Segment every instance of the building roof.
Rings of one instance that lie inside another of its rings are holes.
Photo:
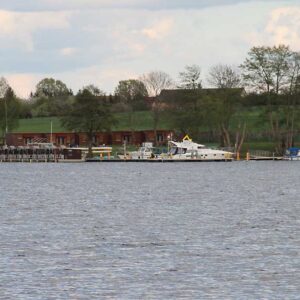
[[[243,95],[245,93],[245,89],[243,88],[204,88],[200,89],[168,89],[162,90],[159,96],[159,97],[164,98],[183,96],[210,95],[222,94],[225,92],[230,92],[239,94]]]

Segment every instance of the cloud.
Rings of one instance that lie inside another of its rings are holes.
[[[268,18],[267,22],[263,28],[263,30],[251,32],[246,38],[254,45],[268,45],[270,46],[282,44],[289,45],[293,50],[300,51],[300,7],[289,7],[280,7],[272,10]]]
[[[166,37],[172,28],[173,26],[173,20],[171,19],[165,19],[155,24],[151,27],[145,28],[142,30],[142,33],[146,36],[151,39],[162,39]]]
[[[187,64],[198,64],[203,71],[203,80],[209,67],[218,63],[238,65],[243,61],[250,47],[285,39],[297,41],[296,33],[299,27],[296,11],[300,9],[299,5],[287,10],[282,8],[282,4],[274,0],[266,2],[247,1],[243,4],[228,6],[216,6],[203,9],[185,9],[185,4],[193,1],[179,1],[184,9],[161,10],[139,9],[99,9],[91,10],[84,8],[78,11],[42,12],[1,12],[0,19],[0,62],[2,75],[12,81],[19,95],[26,96],[40,79],[50,77],[62,80],[75,92],[84,85],[94,83],[107,92],[113,92],[119,80],[137,77],[152,70],[162,70],[168,73],[176,80],[177,75]],[[152,0],[153,6],[163,2],[168,5],[177,1]],[[121,1],[105,0],[106,4],[118,6]],[[65,7],[65,1],[56,1],[57,7]],[[75,6],[84,3],[74,1]],[[54,0],[49,0],[47,4],[52,5]],[[136,0],[132,0],[131,5],[137,4]],[[246,32],[252,32],[251,36],[246,36]],[[145,5],[146,1],[139,0],[141,4]],[[212,1],[220,4],[225,1]],[[101,1],[94,1],[98,6]],[[37,4],[42,2],[34,0]],[[15,1],[4,1],[10,3]]]
[[[64,10],[82,10],[105,9],[141,9],[154,10],[177,9],[201,9],[206,7],[230,5],[241,3],[264,2],[270,2],[270,0],[116,0],[45,0],[11,0],[7,1],[1,1],[0,8],[5,9],[23,11],[36,11],[53,10],[57,11]],[[290,3],[297,3],[298,0],[289,0]],[[282,0],[271,0],[274,2],[278,2]]]
[[[27,98],[30,94],[31,92],[35,90],[35,87],[41,77],[35,74],[11,74],[7,76],[6,77],[9,84],[14,90],[16,94],[20,97],[22,97]]]
[[[0,37],[4,38],[8,38],[12,42],[17,42],[28,51],[34,51],[34,43],[33,34],[39,31],[47,29],[61,29],[68,28],[69,24],[68,19],[71,13],[61,12],[57,13],[51,12],[42,12],[22,13],[0,10]]]
[[[300,51],[300,7],[281,7],[283,8],[278,8],[272,11],[270,19],[266,27],[266,33],[271,35],[270,39],[276,44],[285,44],[289,45],[293,48]]]
[[[67,48],[62,48],[60,51],[61,55],[66,56],[71,56],[77,52],[77,49],[75,48],[69,47],[65,47]]]
[[[138,78],[139,74],[126,67],[116,67],[108,66],[104,67],[100,65],[96,65],[85,68],[81,68],[76,70],[56,73],[16,73],[5,76],[8,82],[18,96],[27,99],[32,91],[33,93],[38,82],[44,78],[48,78],[50,77],[61,80],[66,83],[68,87],[72,88],[75,93],[84,86],[91,84],[94,84],[108,93],[112,93],[120,80],[131,78]]]

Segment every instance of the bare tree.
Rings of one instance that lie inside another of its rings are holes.
[[[155,139],[155,144],[157,144],[157,129],[158,125],[163,109],[163,104],[159,95],[163,89],[167,89],[173,87],[174,83],[171,77],[166,73],[162,71],[153,71],[149,73],[142,75],[140,79],[145,85],[147,89],[149,95],[153,97],[152,105],[151,106],[153,122],[154,131]]]
[[[201,75],[201,70],[199,66],[197,65],[187,65],[186,67],[185,65],[185,70],[179,73],[180,83],[179,87],[181,88],[188,89],[200,89],[202,86],[202,82],[200,77]]]
[[[171,77],[166,73],[162,71],[152,71],[152,72],[142,75],[140,79],[145,85],[147,89],[149,95],[155,97],[159,95],[161,91],[161,90],[170,88],[174,86],[174,83]]]
[[[238,71],[233,67],[226,65],[219,64],[214,66],[209,70],[209,74],[207,78],[208,83],[212,86],[218,88],[235,88],[240,86],[241,81],[241,77]]]
[[[0,98],[4,98],[6,94],[6,93],[10,87],[7,81],[4,77],[0,77]]]

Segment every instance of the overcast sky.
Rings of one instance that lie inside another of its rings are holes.
[[[19,96],[25,97],[32,91],[39,80],[46,77],[52,77],[62,80],[75,92],[84,85],[93,83],[108,93],[113,91],[119,80],[133,78],[153,70],[162,70],[168,73],[176,80],[178,74],[187,64],[198,64],[202,69],[202,76],[204,80],[209,67],[219,63],[238,65],[243,61],[250,47],[260,45],[289,44],[293,50],[300,51],[300,0],[268,0],[264,1],[244,0],[94,0],[1,0],[0,7],[0,76],[6,77]]]

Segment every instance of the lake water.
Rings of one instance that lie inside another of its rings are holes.
[[[231,299],[300,299],[300,187],[299,180],[300,162],[234,162],[230,163],[156,163],[133,163],[41,164],[0,164],[0,299]]]

